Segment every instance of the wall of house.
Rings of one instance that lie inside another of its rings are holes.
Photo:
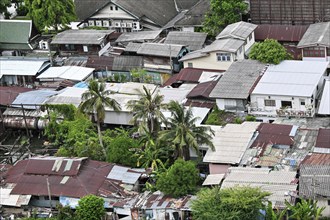
[[[237,111],[245,111],[246,109],[246,105],[247,101],[246,100],[236,99],[216,99],[216,103],[219,110],[224,110],[236,112]]]
[[[101,10],[98,13],[91,17],[91,18],[95,19],[96,18],[110,18],[115,20],[119,20],[126,19],[133,20],[137,19],[125,11],[115,5],[115,4],[110,3]],[[116,11],[116,6],[117,8],[117,10]],[[112,6],[112,11],[111,9]]]
[[[190,67],[192,67],[188,64],[191,63],[193,68],[216,69],[214,70],[227,70],[233,62],[234,58],[233,54],[231,54],[231,61],[217,61],[217,58],[216,53],[218,52],[212,52],[206,57],[202,57],[190,60],[184,61],[184,68]]]
[[[33,196],[30,201],[29,205],[35,206],[38,207],[49,207],[49,209],[51,204],[54,209],[59,203],[59,197],[52,197],[51,203],[48,196]]]
[[[245,51],[248,51],[251,46],[255,43],[255,35],[253,31],[251,34],[251,39],[249,39],[249,36],[246,40]]]
[[[110,111],[106,111],[105,113],[105,117],[104,122],[105,124],[109,124],[126,125],[133,125],[130,122],[133,116],[133,114],[129,112],[120,111],[118,112]]]
[[[186,27],[182,27],[182,31],[191,32],[195,32],[195,28],[192,26],[188,26]]]
[[[210,174],[223,174],[227,172],[230,166],[231,165],[223,164],[214,164],[210,163],[209,166],[209,170]]]

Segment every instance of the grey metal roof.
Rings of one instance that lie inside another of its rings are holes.
[[[330,47],[330,22],[323,22],[319,23],[311,24],[300,41],[297,47],[300,48],[320,45],[321,46]]]
[[[130,173],[129,168],[115,165],[111,170],[107,177],[108,179],[112,179],[121,181],[124,183],[131,184],[135,184],[141,175],[143,173],[135,172],[131,172]]]
[[[239,39],[244,40],[257,28],[257,25],[254,24],[241,21],[228,25],[216,38],[216,39],[231,38],[235,38]]]
[[[197,58],[209,56],[209,54],[208,53],[204,53],[202,49],[201,50],[197,50],[192,52],[190,52],[184,56],[178,61],[182,61],[181,62],[183,61],[195,59]]]
[[[121,55],[123,56],[118,56],[114,58],[114,60],[112,70],[130,71],[132,69],[138,68],[142,68],[143,66],[143,57],[141,56],[125,56]]]
[[[127,46],[125,48],[125,52],[134,52],[136,53],[141,46],[141,43],[137,43],[129,42]]]
[[[245,43],[243,42],[245,41],[231,38],[226,38],[228,39],[220,39],[216,40],[210,45],[209,45],[203,49],[203,52],[224,51],[227,52],[235,52]]]
[[[205,14],[206,14],[210,7],[210,0],[200,0],[192,7],[186,12],[183,18],[182,18],[174,24],[175,27],[190,26],[202,26],[202,23],[204,19]]]
[[[265,69],[266,65],[255,60],[241,60],[233,63],[229,68],[224,74],[210,94],[210,97],[217,98],[242,99],[246,99],[250,94],[252,89],[258,78],[263,71]]]
[[[99,45],[103,41],[105,37],[115,31],[112,30],[67,30],[57,34],[52,41],[51,44],[78,44],[95,45]]]
[[[50,97],[58,93],[57,91],[49,90],[34,90],[36,91],[31,91],[19,94],[14,101],[13,100],[12,106],[16,106],[20,107],[22,103],[24,106],[24,108],[31,109],[36,109],[36,106],[32,106],[35,105],[40,105],[44,103]]]
[[[154,43],[143,43],[139,49],[138,49],[137,53],[143,55],[164,56],[162,57],[177,57],[183,47],[183,45],[170,44]]]
[[[159,35],[162,31],[163,30],[158,30],[154,31],[147,31],[131,32],[127,32],[123,33],[117,38],[116,42],[131,42],[129,41],[136,42],[144,42],[149,40],[155,40]]]
[[[309,198],[313,198],[314,196],[319,197],[330,197],[330,166],[328,165],[316,165],[302,164],[300,167],[299,188],[299,195],[303,197]]]
[[[172,31],[171,33],[170,31],[166,38],[164,43],[167,44],[176,44],[183,45],[187,46],[190,50],[197,50],[202,48],[205,42],[207,35],[206,33],[190,32]]]

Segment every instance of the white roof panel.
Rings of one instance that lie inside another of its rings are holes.
[[[286,60],[277,65],[270,65],[258,83],[252,94],[278,95],[289,96],[299,96],[310,97],[312,94],[327,68],[328,63],[319,61],[292,61]]]
[[[323,91],[322,96],[319,107],[318,112],[318,114],[329,115],[330,115],[330,77],[328,77],[325,82],[325,83]]]
[[[202,185],[204,186],[209,185],[220,185],[221,182],[224,177],[225,174],[209,174],[205,180],[204,181]]]
[[[183,87],[175,88],[169,87],[159,88],[159,94],[164,96],[164,103],[168,103],[171,101],[176,101],[180,103],[184,103],[183,102],[186,98],[187,94],[198,84],[188,84],[192,86],[188,87]]]
[[[92,74],[92,73],[94,70],[94,68],[90,68],[77,66],[64,66],[60,67],[51,67],[39,76],[36,78],[41,79],[51,79],[56,78],[72,80],[77,81],[82,81]]]
[[[4,59],[0,59],[0,76],[5,75],[33,76],[35,76],[39,71],[42,67],[45,62],[45,60],[14,60]]]

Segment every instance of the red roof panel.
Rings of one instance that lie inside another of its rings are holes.
[[[326,129],[320,128],[318,134],[316,141],[316,145],[315,146],[319,148],[330,148],[330,129]]]
[[[301,164],[316,165],[330,165],[330,154],[314,153],[310,154],[312,155],[307,155],[303,161],[302,160]]]
[[[308,25],[293,25],[295,26],[289,25],[279,25],[261,24],[263,25],[258,25],[258,26],[255,30],[255,37],[256,41],[264,40],[268,38],[271,39],[275,39],[279,41],[286,42],[299,42],[308,28]]]

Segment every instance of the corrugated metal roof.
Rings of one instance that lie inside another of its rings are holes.
[[[210,7],[210,1],[208,0],[200,0],[192,7],[185,13],[185,16],[174,24],[174,27],[182,27],[189,26],[187,27],[196,26],[202,26],[202,23],[204,19],[206,13],[209,11]]]
[[[322,198],[326,197],[330,197],[330,166],[329,164],[325,165],[317,165],[303,164],[300,166],[299,189],[299,195],[304,198],[312,198],[315,196],[316,198],[320,197]]]
[[[216,101],[203,100],[205,101],[200,100],[196,100],[188,99],[184,105],[184,106],[199,107],[204,108],[208,108],[210,109],[214,107],[216,103],[214,102]]]
[[[114,61],[114,57],[102,56],[89,56],[86,65],[86,67],[95,68],[97,70],[112,70],[113,63]]]
[[[210,126],[215,131],[215,135],[212,140],[215,147],[215,152],[209,149],[204,157],[203,162],[216,163],[235,164],[239,163],[246,149],[247,149],[255,131],[260,123],[258,122],[245,122],[242,124],[228,124],[223,128],[219,126]]]
[[[56,79],[56,78],[72,80],[77,81],[82,81],[89,77],[93,72],[94,68],[81,67],[77,66],[63,66],[59,67],[51,67],[37,77],[37,78],[42,80],[43,81]]]
[[[250,94],[253,87],[264,70],[266,65],[257,61],[253,60],[241,60],[233,63],[229,68],[224,74],[215,87],[211,93],[209,97],[217,98],[221,98],[246,99]]]
[[[330,148],[330,129],[326,129],[320,128],[318,134],[316,141],[315,147],[320,148]]]
[[[102,43],[106,36],[115,31],[112,30],[67,30],[57,34],[52,41],[51,44],[76,44],[95,45],[99,45]]]
[[[313,153],[311,154],[306,156],[302,162],[301,163],[301,164],[310,165],[326,165],[330,166],[330,154],[320,153]]]
[[[202,48],[202,52],[207,53],[217,51],[222,51],[235,53],[243,44],[244,46],[244,40],[240,40],[231,38],[227,38],[225,39],[221,39],[215,40],[212,44],[207,46],[203,49]]]
[[[154,91],[157,87],[156,85],[152,84],[143,83],[131,82],[127,82],[125,83],[106,83],[106,89],[114,92],[117,93],[131,95],[139,95],[142,91],[143,93],[143,87],[151,91]]]
[[[190,93],[187,96],[187,98],[203,98],[207,99],[211,97],[209,96],[211,92],[217,84],[219,79],[217,79],[213,81],[209,81],[201,83],[200,83],[192,89]]]
[[[60,91],[62,92],[58,94],[49,98],[46,102],[48,104],[72,104],[78,107],[82,100],[81,96],[87,90],[86,88],[68,87]]]
[[[50,65],[47,59],[21,59],[14,59],[0,58],[0,78],[4,75],[9,75],[30,76],[34,76],[36,75],[42,70]]]
[[[159,36],[162,31],[163,30],[157,30],[155,31],[145,31],[131,32],[127,32],[123,33],[117,38],[116,42],[131,42],[129,41],[136,42],[142,42],[155,40]]]
[[[261,41],[267,39],[275,39],[282,42],[299,42],[302,38],[308,27],[307,25],[284,25],[264,24],[260,24],[255,30],[255,40],[259,40]]]
[[[127,46],[125,48],[125,52],[132,52],[136,53],[140,47],[141,47],[142,43],[137,43],[129,42]]]
[[[17,184],[6,184],[5,186],[1,186],[0,189],[0,205],[6,206],[17,207],[26,206],[28,205],[31,198],[31,195],[15,195],[11,194],[13,187]]]
[[[20,93],[30,91],[34,90],[33,89],[24,87],[14,86],[0,86],[0,105],[10,105]]]
[[[245,172],[244,168],[239,168],[236,171],[234,167],[231,167],[229,172],[226,177],[221,186],[221,188],[225,188],[234,187],[238,185],[241,186],[259,187],[263,191],[269,192],[272,194],[266,198],[272,202],[274,207],[285,207],[284,201],[286,200],[291,203],[291,197],[288,195],[296,195],[297,185],[295,175],[296,177],[296,172],[284,171],[280,171],[260,172],[258,168],[248,168],[247,172]]]
[[[138,48],[137,54],[146,55],[156,56],[167,57],[177,57],[184,46],[182,45],[171,44],[153,43],[143,43],[139,49]]]
[[[188,32],[176,31],[173,31],[169,32],[164,42],[166,44],[176,44],[183,45],[187,46],[190,50],[197,50],[202,48],[205,42],[207,35],[206,33],[196,32]]]
[[[181,103],[186,99],[186,95],[192,90],[195,85],[196,84],[188,84],[192,86],[191,87],[167,88],[168,87],[160,88],[159,89],[159,94],[162,95],[163,95],[164,99],[163,103],[168,103],[171,101],[176,101],[180,103]]]
[[[133,69],[141,69],[143,66],[143,57],[141,56],[125,56],[121,55],[114,58],[113,67],[112,65],[112,70],[123,71],[129,71]]]
[[[23,104],[24,108],[31,109],[33,109],[40,108],[32,105],[40,105],[45,103],[48,99],[50,97],[57,94],[59,92],[51,90],[47,90],[41,89],[43,90],[39,90],[31,91],[19,94],[13,102],[12,105],[13,106],[21,107],[21,104]]]
[[[311,24],[300,41],[297,48],[301,48],[313,46],[319,46],[330,47],[330,22],[318,22],[320,23]]]
[[[198,50],[195,51],[191,52],[190,52],[184,56],[179,60],[181,62],[194,59],[198,59],[197,58],[209,56],[209,54],[202,51],[204,50],[202,49]]]
[[[269,95],[311,97],[319,82],[323,76],[327,68],[328,63],[319,61],[300,61],[286,60],[277,65],[270,65],[265,72],[253,91],[252,94],[256,94]]]
[[[330,77],[327,77],[325,81],[325,82],[322,95],[320,102],[320,104],[318,110],[318,114],[325,115],[330,115]]]
[[[250,23],[241,21],[228,25],[216,38],[216,39],[231,38],[235,38],[239,39],[244,40],[257,28],[257,25]]]
[[[134,184],[133,185],[137,182],[140,177],[142,173],[138,172],[130,172],[129,168],[115,165],[111,170],[107,176],[108,179],[111,179],[120,181],[124,183],[130,184]]]
[[[0,28],[1,32],[0,39],[0,49],[5,50],[15,50],[13,49],[22,50],[31,50],[33,49],[29,43],[30,37],[31,37],[32,27],[32,21],[30,20],[11,20],[7,19],[5,20],[0,20]]]
[[[215,185],[220,185],[220,184],[222,180],[223,179],[224,179],[225,174],[209,174],[204,181],[202,185],[204,186]]]

